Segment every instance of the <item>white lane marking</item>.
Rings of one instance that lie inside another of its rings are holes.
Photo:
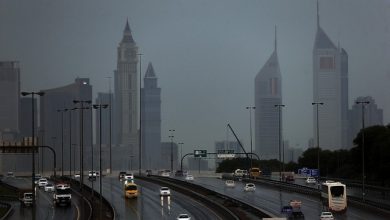
[[[73,200],[72,202],[77,211],[77,220],[81,219],[80,218],[80,212],[79,208]]]
[[[51,207],[53,211],[52,212],[52,218],[50,219],[54,219],[55,213],[55,209],[53,205],[51,200],[50,199],[50,198],[45,192],[43,193],[38,189],[39,194],[43,195],[43,198],[47,201],[48,201],[49,204],[51,204]]]

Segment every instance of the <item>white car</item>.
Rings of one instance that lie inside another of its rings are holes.
[[[40,178],[38,181],[38,187],[43,187],[47,185],[48,184],[48,180],[45,178]]]
[[[47,192],[54,192],[55,189],[53,184],[52,183],[48,183],[45,187],[44,185],[44,191]]]
[[[226,186],[229,187],[235,187],[235,183],[234,180],[226,180],[225,183]]]
[[[167,187],[161,187],[160,190],[160,196],[170,196],[170,189]]]
[[[317,182],[315,178],[313,177],[307,177],[306,182],[306,184],[316,184]]]
[[[74,178],[80,178],[80,174],[79,173],[75,173],[77,174],[74,174]]]
[[[124,175],[124,179],[127,180],[133,180],[134,179],[134,175],[131,173],[127,173]]]
[[[170,172],[166,171],[163,171],[161,174],[161,176],[166,177],[170,177]]]
[[[334,220],[333,214],[330,212],[322,212],[320,216],[320,220]]]
[[[189,220],[192,218],[187,214],[179,214],[179,217],[178,215],[177,220]]]
[[[252,183],[247,183],[244,187],[244,191],[248,192],[251,191],[255,191],[256,188],[254,184]]]
[[[187,181],[193,181],[194,180],[194,176],[189,174],[185,177],[186,182]]]

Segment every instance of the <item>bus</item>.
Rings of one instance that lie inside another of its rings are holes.
[[[334,212],[345,212],[347,208],[347,200],[346,185],[339,182],[329,181],[325,181],[322,185],[321,197],[323,204],[329,211]]]

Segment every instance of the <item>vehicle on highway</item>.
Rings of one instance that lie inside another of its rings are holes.
[[[118,178],[121,180],[123,180],[125,176],[126,172],[124,171],[120,171],[119,174]]]
[[[125,198],[137,198],[138,196],[138,187],[135,183],[129,182],[124,185]]]
[[[175,172],[175,176],[179,176],[177,177],[183,176],[183,171],[181,170],[176,170]]]
[[[179,216],[175,219],[180,220],[189,220],[192,218],[187,214],[179,214]]]
[[[40,178],[38,181],[38,187],[41,187],[39,188],[46,186],[48,184],[48,180],[45,178]]]
[[[52,183],[48,183],[45,187],[44,185],[44,191],[47,192],[54,192],[55,190],[55,188],[53,184]]]
[[[249,169],[249,177],[255,179],[261,176],[261,172],[260,168],[257,168],[253,167]]]
[[[97,171],[89,171],[88,174],[89,177],[96,177],[100,176],[99,172]]]
[[[186,181],[193,181],[194,180],[194,176],[190,174],[188,174],[185,178]]]
[[[255,191],[256,188],[254,184],[252,183],[247,183],[244,187],[244,191],[248,192],[250,191],[254,192],[252,191]]]
[[[347,200],[346,185],[339,182],[329,181],[325,181],[327,182],[322,183],[322,190],[321,194],[324,207],[326,207],[329,211],[334,212],[342,212],[346,211],[347,207]]]
[[[127,173],[125,174],[123,179],[129,181],[130,180],[134,180],[134,176],[133,173]]]
[[[6,178],[7,177],[11,178],[14,177],[14,173],[12,172],[7,172]]]
[[[170,189],[167,187],[161,187],[160,190],[160,196],[170,196]]]
[[[163,170],[165,171],[161,172],[161,176],[166,177],[170,177],[170,171],[168,170]]]
[[[235,183],[234,180],[226,180],[225,183],[226,186],[229,187],[235,187]]]
[[[35,174],[34,181],[35,184],[38,184],[39,179],[43,178],[42,177],[41,174]]]
[[[286,175],[285,177],[285,181],[288,182],[294,182],[294,175]]]
[[[151,176],[153,174],[152,170],[148,169],[150,170],[147,170],[145,171],[147,176]]]
[[[332,213],[330,212],[322,212],[320,216],[320,220],[334,220],[334,217]]]
[[[233,177],[240,179],[240,178],[244,178],[248,177],[248,172],[245,170],[240,169],[236,169],[233,174]]]
[[[287,214],[288,219],[290,220],[301,219],[305,219],[303,212],[300,210],[293,210],[293,211]]]
[[[74,173],[74,178],[80,178],[80,173],[76,173],[75,175]]]
[[[31,188],[27,188],[29,189],[19,189],[19,201],[20,201],[22,206],[31,206],[33,203],[33,192]]]
[[[313,177],[307,177],[306,182],[305,180],[306,184],[316,184],[317,182],[315,178]]]
[[[298,209],[301,208],[302,204],[303,203],[299,200],[294,199],[289,201],[289,205],[294,209]]]
[[[288,214],[292,212],[293,210],[292,206],[288,205],[284,206],[283,206],[281,210],[281,213],[285,213]]]
[[[64,204],[68,206],[71,204],[71,190],[69,185],[61,183],[56,185],[54,194],[53,195],[53,201],[54,205],[59,205]]]

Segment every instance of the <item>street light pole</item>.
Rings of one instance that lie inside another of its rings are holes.
[[[279,164],[280,162],[279,171],[279,181],[281,181],[282,174],[281,173],[282,168],[281,155],[281,108],[286,106],[282,104],[275,104],[277,105],[273,105],[278,108],[279,112]],[[283,167],[284,165],[284,160],[283,162]],[[284,155],[284,152],[283,153]]]
[[[364,120],[364,115],[365,105],[367,105],[371,102],[367,101],[356,101],[356,104],[360,104],[362,109],[362,146],[362,200],[365,201],[365,141],[364,143],[365,136],[364,131],[365,127]]]
[[[171,135],[168,137],[171,138],[171,153],[170,151],[171,155],[170,155],[171,157],[171,174],[173,171],[173,139],[174,137],[173,132],[175,132],[175,131],[174,129],[170,129],[169,132],[171,132]]]
[[[319,130],[319,105],[323,105],[325,103],[321,102],[313,102],[312,105],[316,105],[316,121],[317,137],[317,164],[318,176],[318,180],[320,177],[320,173],[321,175],[320,168],[320,153]]]
[[[102,176],[103,178],[102,171],[102,108],[106,108],[109,106],[106,104],[96,104],[92,106],[94,109],[99,110],[99,149],[100,152],[99,153],[100,160],[99,165],[100,174],[99,181],[99,185],[100,203],[100,217],[102,213]]]
[[[257,108],[253,106],[249,106],[245,108],[248,109],[249,109],[250,117],[250,139],[251,155],[251,161],[250,165],[251,167],[250,166],[251,170],[253,166],[252,150],[253,152],[252,143],[252,124],[251,113],[252,109],[256,109]]]
[[[35,180],[34,182],[35,176],[35,138],[34,140],[35,132],[35,123],[34,100],[34,95],[43,96],[44,94],[44,92],[21,92],[21,95],[24,96],[31,95],[32,99],[32,178],[31,176],[32,182],[32,189],[34,193],[32,195],[32,203],[33,209],[32,216],[34,220],[36,218],[35,213],[36,215],[35,202]]]
[[[89,104],[91,104],[91,100],[73,100],[74,105],[75,104],[80,103],[81,107],[76,109],[80,109],[80,139],[80,178],[80,190],[82,191],[84,179],[84,170],[83,163],[84,165],[83,156],[83,110],[87,108],[84,108],[84,103]]]
[[[182,156],[182,146],[185,144],[181,142],[177,144],[180,145],[180,165],[181,169],[179,170],[182,170],[182,164],[181,160]]]
[[[61,113],[61,176],[64,176],[64,162],[63,164],[64,151],[63,146],[64,148],[63,134],[64,134],[63,130],[64,132],[63,123],[63,113],[67,111],[69,109],[58,109],[57,112]]]
[[[141,63],[142,59],[141,59],[143,54],[141,53],[136,54],[138,55],[140,60],[139,65],[139,78],[140,76],[139,83],[139,90],[140,94],[139,101],[139,112],[140,110],[139,117],[139,175],[141,175],[142,159],[142,151],[141,153],[142,147],[142,124],[141,120],[142,116],[142,109],[141,107],[142,103],[141,98],[142,100],[141,89],[141,67],[142,67]]]

